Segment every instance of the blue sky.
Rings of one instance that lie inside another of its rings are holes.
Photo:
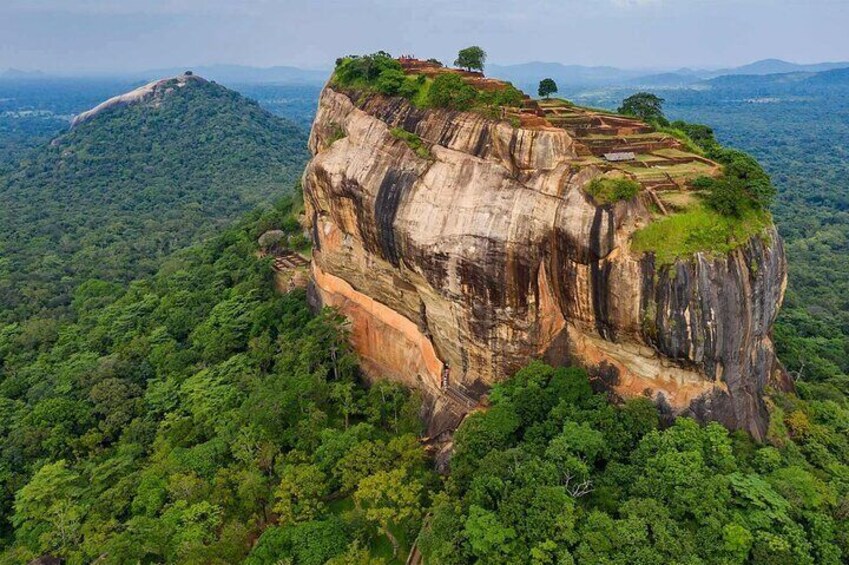
[[[630,68],[723,67],[774,57],[799,62],[849,60],[849,0],[412,0],[0,0],[0,68],[40,69],[51,72],[111,71],[226,63],[262,66],[281,65],[327,68],[338,55],[386,49],[394,54],[407,53],[450,61],[459,47],[478,43],[488,51],[491,62],[555,61],[568,64],[609,65]]]

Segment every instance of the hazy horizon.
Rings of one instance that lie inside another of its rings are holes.
[[[260,66],[247,63],[233,63],[212,61],[194,65],[177,63],[153,67],[143,67],[128,69],[66,69],[55,71],[46,71],[40,68],[27,68],[19,66],[0,66],[0,72],[9,71],[34,74],[39,73],[59,78],[88,77],[119,78],[126,75],[137,75],[153,71],[182,70],[193,70],[207,68],[220,68],[229,67],[259,70],[270,70],[276,68],[289,68],[309,72],[330,72],[333,68],[333,61],[320,66],[303,66],[282,63],[277,65]],[[649,73],[685,70],[712,72],[727,69],[732,69],[767,60],[778,60],[788,63],[800,65],[814,65],[836,63],[849,63],[849,56],[845,59],[800,61],[774,57],[766,58],[742,62],[738,65],[687,65],[663,67],[630,67],[604,64],[592,65],[549,60],[530,60],[507,63],[499,61],[487,60],[487,66],[509,67],[514,66],[540,64],[554,64],[582,66],[589,68],[600,68],[609,67],[617,70]],[[443,62],[450,64],[450,58],[446,58]],[[391,54],[398,56],[403,54],[397,52]]]
[[[417,2],[382,0],[351,2],[340,0],[244,0],[238,3],[219,0],[150,0],[146,2],[103,0],[5,0],[0,8],[0,67],[56,74],[133,72],[182,66],[241,65],[257,67],[292,66],[307,69],[329,69],[338,55],[384,50],[452,61],[457,49],[472,43],[488,50],[490,62],[504,65],[537,61],[646,70],[734,67],[770,57],[803,64],[849,60],[849,38],[842,30],[849,21],[849,3],[833,0],[688,0],[569,0],[558,2],[509,0],[493,5],[483,0]]]

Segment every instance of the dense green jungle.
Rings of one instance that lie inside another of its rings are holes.
[[[421,397],[395,384],[365,384],[346,339],[347,324],[331,310],[312,312],[304,290],[276,293],[270,259],[260,256],[257,238],[272,229],[301,241],[299,177],[307,158],[306,141],[321,85],[230,85],[242,94],[213,83],[185,90],[154,113],[142,106],[117,109],[69,131],[68,117],[139,84],[121,80],[0,81],[0,555],[0,563],[19,564],[50,555],[71,563],[215,563],[349,565],[404,563],[413,545],[429,564],[840,564],[849,560],[849,132],[849,80],[844,72],[825,72],[788,81],[751,77],[719,78],[690,87],[658,88],[668,118],[710,125],[719,141],[757,156],[778,189],[771,211],[787,244],[791,283],[775,335],[780,357],[796,381],[797,394],[771,395],[772,421],[765,444],[715,424],[663,418],[647,398],[616,402],[590,386],[585,370],[532,363],[489,393],[489,409],[470,415],[456,432],[449,474],[440,475],[422,442]],[[561,95],[582,104],[614,108],[636,88],[561,86]]]

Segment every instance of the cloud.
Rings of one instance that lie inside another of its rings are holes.
[[[0,13],[66,13],[96,15],[235,15],[256,16],[269,13],[287,13],[308,10],[313,2],[338,10],[366,10],[378,6],[411,10],[474,16],[478,19],[520,19],[539,10],[544,12],[572,13],[583,8],[613,6],[623,8],[634,8],[661,4],[664,0],[561,0],[502,0],[498,5],[498,9],[492,9],[489,2],[482,0],[432,0],[424,5],[415,0],[289,0],[56,0],[0,0]]]
[[[664,0],[609,0],[614,6],[622,8],[638,8],[650,6],[654,6],[662,4]]]
[[[237,2],[226,2],[207,0],[147,0],[140,2],[125,0],[1,0],[0,13],[62,13],[111,16],[147,15],[253,15],[269,4],[269,0],[241,0]]]

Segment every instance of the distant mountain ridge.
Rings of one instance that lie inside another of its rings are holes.
[[[758,75],[779,74],[801,72],[820,72],[849,67],[849,62],[827,62],[811,64],[797,64],[778,59],[766,59],[738,67],[719,70],[714,72],[714,76],[731,75]]]
[[[818,87],[841,86],[849,85],[849,67],[813,72],[799,72],[777,73],[761,75],[753,74],[729,74],[699,82],[705,85],[717,87],[808,87]]]
[[[534,92],[539,79],[547,77],[553,78],[560,86],[581,86],[585,87],[622,85],[645,86],[681,86],[725,76],[763,76],[775,74],[824,72],[849,67],[849,62],[831,62],[812,64],[798,64],[776,59],[766,59],[738,67],[714,70],[684,68],[671,71],[621,69],[608,66],[596,66],[566,65],[559,63],[532,62],[513,65],[489,65],[486,74],[511,81],[517,86],[530,92]]]
[[[11,80],[17,80],[36,79],[45,78],[49,76],[41,71],[26,71],[12,68],[0,71],[0,79]]]
[[[682,68],[670,70],[664,69],[626,69],[609,66],[591,66],[538,61],[515,64],[488,64],[486,70],[486,75],[504,79],[529,92],[535,92],[539,79],[548,77],[553,78],[560,86],[581,86],[585,87],[622,85],[645,86],[670,86],[685,85],[722,76],[763,75],[797,73],[814,73],[849,68],[849,61],[799,64],[779,59],[763,59],[746,65],[719,69],[704,69]],[[212,81],[230,85],[245,84],[293,84],[322,85],[330,74],[329,69],[307,69],[291,66],[254,67],[245,65],[223,64],[212,65],[176,67],[115,74],[123,78],[148,81],[159,77],[180,75],[189,70]],[[11,69],[0,73],[0,80],[22,80],[48,78],[52,76],[38,71],[20,71]]]
[[[22,71],[14,69],[0,70],[0,80],[29,80],[49,78],[115,78],[148,82],[164,77],[181,75],[187,71],[191,71],[196,75],[200,75],[211,81],[227,84],[245,84],[268,83],[293,84],[323,84],[329,75],[330,69],[307,69],[290,66],[257,67],[240,65],[215,64],[211,65],[173,67],[138,71],[102,73],[81,73],[77,75],[66,73],[45,73],[41,71]]]
[[[638,77],[646,73],[645,71],[621,69],[609,66],[596,66],[568,65],[559,63],[543,62],[531,62],[512,65],[489,64],[485,74],[507,79],[517,84],[536,81],[546,77],[554,78],[558,82],[566,84],[601,84],[615,82]]]

